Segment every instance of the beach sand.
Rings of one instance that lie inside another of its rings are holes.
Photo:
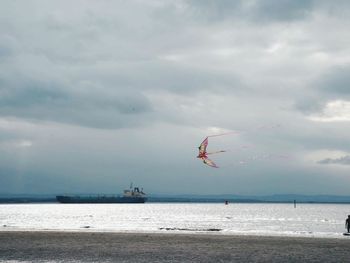
[[[190,235],[186,234],[172,234],[168,233],[162,234],[108,233],[74,232],[21,232],[5,231],[0,233],[0,262],[16,262],[20,261],[31,262],[350,262],[350,239],[307,238],[293,237],[232,236],[205,234]]]

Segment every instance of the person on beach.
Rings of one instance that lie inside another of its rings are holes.
[[[348,217],[345,222],[345,229],[346,227],[348,234],[350,231],[350,215],[348,215]]]

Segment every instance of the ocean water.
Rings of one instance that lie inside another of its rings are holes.
[[[342,234],[345,230],[344,226],[346,217],[350,212],[350,204],[298,204],[296,208],[291,204],[243,204],[231,203],[227,205],[215,203],[157,203],[135,204],[63,204],[53,203],[51,204],[0,204],[0,231],[27,230],[87,231],[110,232],[126,232],[189,233],[197,234],[204,233],[212,233],[226,235],[255,235],[323,237],[345,238]]]

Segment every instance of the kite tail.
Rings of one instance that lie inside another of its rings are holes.
[[[235,131],[231,131],[231,132],[224,133],[212,135],[206,136],[209,137],[215,137],[227,135],[232,134],[237,134],[239,133]]]
[[[219,150],[221,151],[209,152],[206,153],[207,155],[219,153],[226,152],[225,150]]]

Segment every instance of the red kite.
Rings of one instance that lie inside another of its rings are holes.
[[[212,154],[224,152],[223,150],[214,152],[207,152],[206,149],[208,145],[208,138],[207,136],[201,144],[200,143],[199,149],[199,153],[197,157],[203,160],[203,163],[207,164],[207,165],[215,168],[219,168],[214,162],[207,157],[207,155]]]

